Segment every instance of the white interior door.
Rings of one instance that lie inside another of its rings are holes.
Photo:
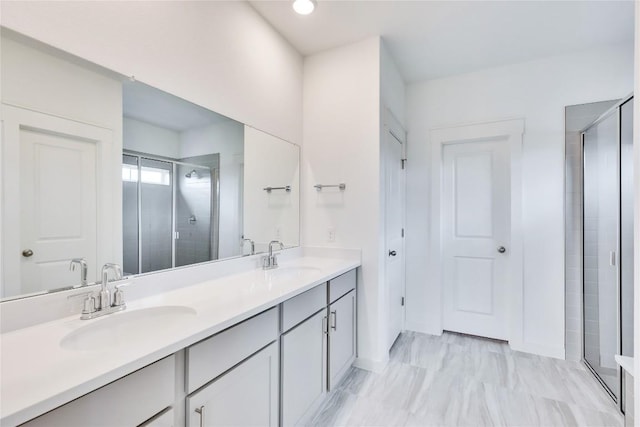
[[[508,301],[507,290],[510,232],[510,184],[509,149],[506,137],[477,140],[469,139],[443,145],[442,236],[443,262],[443,328],[447,330],[499,339],[508,339],[507,305]]]
[[[69,261],[74,258],[85,258],[88,264],[95,267],[96,263],[97,240],[96,215],[97,211],[96,184],[96,148],[94,143],[78,139],[71,135],[56,135],[40,129],[20,129],[20,149],[21,171],[20,177],[21,197],[21,240],[22,256],[21,269],[22,287],[25,292],[33,292],[70,285],[78,278],[78,272],[72,273],[69,268]]]
[[[5,197],[3,205],[3,297],[76,285],[80,284],[80,271],[69,271],[69,263],[72,258],[83,258],[87,261],[89,282],[96,280],[98,265],[112,259],[112,243],[119,235],[113,235],[113,218],[121,205],[113,203],[113,195],[110,190],[119,178],[117,164],[111,162],[111,132],[102,128],[6,105],[2,107],[3,131],[3,189]]]
[[[403,238],[405,195],[403,161],[404,146],[403,139],[404,132],[393,132],[387,129],[385,141],[386,146],[385,155],[385,239],[386,246],[385,253],[386,260],[385,271],[385,281],[388,293],[388,348],[391,347],[403,328],[404,318],[404,238]]]

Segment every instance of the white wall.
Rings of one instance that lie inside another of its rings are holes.
[[[299,144],[302,132],[302,58],[247,2],[73,2],[3,2],[0,23],[4,26],[89,60],[127,76],[134,76],[141,81],[237,120]]]
[[[407,87],[407,103],[409,142],[408,146],[407,267],[407,326],[411,329],[432,333],[441,333],[441,300],[431,298],[437,288],[431,277],[428,267],[430,241],[429,224],[430,129],[465,123],[476,123],[518,117],[525,118],[522,174],[523,182],[524,295],[522,335],[522,350],[561,357],[564,355],[564,215],[563,204],[564,182],[564,106],[619,98],[631,92],[633,83],[633,58],[630,46],[621,46],[598,51],[585,52],[544,59],[413,84]]]
[[[245,151],[244,162],[244,203],[243,207],[244,233],[245,237],[254,241],[258,252],[267,250],[270,241],[279,240],[287,247],[300,245],[299,211],[300,207],[300,151],[298,146],[287,142],[261,131],[246,126],[244,134]],[[289,185],[292,191],[274,190],[270,193],[263,189],[267,187],[281,187]]]
[[[179,157],[180,149],[180,134],[175,131],[154,125],[135,119],[125,117],[123,120],[123,149],[176,159]]]
[[[220,192],[219,209],[219,240],[218,255],[219,259],[240,255],[240,240],[242,233],[242,224],[239,199],[243,197],[241,185],[242,179],[244,144],[244,124],[231,120],[221,122],[200,128],[191,129],[181,133],[181,145],[179,158],[183,158],[204,155],[214,153],[219,153],[219,188]]]
[[[403,126],[406,126],[406,94],[405,83],[395,62],[382,39],[380,50],[380,94],[383,107],[387,108]]]
[[[363,264],[358,276],[358,341],[359,363],[364,366],[376,368],[385,364],[388,356],[384,350],[384,335],[381,331],[383,301],[380,290],[379,256],[380,250],[380,199],[379,195],[380,165],[380,39],[376,37],[357,43],[305,57],[304,71],[303,134],[304,140],[302,168],[302,239],[304,245],[336,247],[361,248]],[[313,191],[313,185],[346,183],[346,191]],[[328,241],[329,228],[335,230],[335,241]]]

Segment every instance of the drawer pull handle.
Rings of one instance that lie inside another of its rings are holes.
[[[325,315],[322,319],[322,330],[324,334],[328,334],[328,325],[327,318]]]
[[[335,311],[331,311],[332,318],[331,327],[333,330],[337,330],[337,312]]]
[[[204,427],[205,425],[205,407],[204,405],[197,408],[194,411],[200,415],[200,427]]]

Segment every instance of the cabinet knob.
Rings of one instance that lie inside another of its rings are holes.
[[[26,249],[22,251],[22,256],[27,258],[32,256],[35,253],[30,249]]]
[[[498,247],[497,251],[500,253],[504,253],[506,252],[506,248],[503,246],[499,246],[501,247]]]
[[[398,253],[394,250],[390,250],[388,253],[389,256],[391,256],[395,257],[397,254]]]

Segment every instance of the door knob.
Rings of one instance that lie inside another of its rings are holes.
[[[24,257],[30,257],[35,253],[30,249],[26,249],[22,251],[23,258]]]
[[[506,252],[506,248],[503,246],[499,246],[501,247],[498,247],[497,251],[500,253],[504,253]]]
[[[390,250],[388,254],[390,256],[396,256],[397,254],[395,250]]]

